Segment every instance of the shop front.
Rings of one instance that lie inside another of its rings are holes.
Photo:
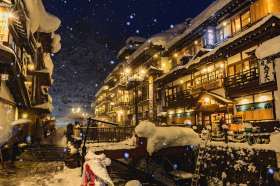
[[[197,104],[195,110],[194,114],[195,118],[195,125],[205,127],[210,126],[212,131],[216,131],[221,130],[223,124],[228,124],[232,123],[233,113],[233,102],[217,94],[212,93],[208,92],[206,92],[199,96]]]
[[[267,120],[267,121],[276,119],[275,118],[274,113],[274,104],[273,93],[271,92],[266,92],[264,93],[251,95],[235,99],[236,105],[236,115],[242,117],[243,121],[248,121],[246,122],[255,121],[263,121]]]

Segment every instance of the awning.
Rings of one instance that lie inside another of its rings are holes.
[[[199,96],[198,100],[199,100],[203,97],[207,96],[211,97],[218,102],[224,104],[233,104],[233,101],[222,96],[215,93],[209,92],[204,92]]]

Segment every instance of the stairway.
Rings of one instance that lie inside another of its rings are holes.
[[[207,145],[210,140],[209,134],[206,139],[202,141],[200,145],[199,144],[199,149],[197,158],[196,163],[196,167],[192,178],[192,182],[191,186],[198,186],[198,185],[200,178],[200,166],[203,160],[204,152],[205,154],[205,149]]]

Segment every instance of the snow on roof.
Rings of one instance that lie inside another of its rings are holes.
[[[39,32],[47,33],[51,33],[57,30],[59,27],[61,23],[60,19],[59,19],[55,16],[47,12],[43,4],[42,0],[23,0],[24,3],[27,11],[28,16],[30,20],[29,23],[29,27],[32,33]]]
[[[128,63],[130,63],[135,59],[141,54],[145,51],[150,48],[151,45],[162,46],[164,49],[170,41],[175,37],[178,35],[180,35],[187,27],[187,22],[183,22],[183,23],[178,24],[172,28],[166,31],[155,35],[151,37],[134,52],[130,57]]]
[[[44,53],[43,56],[43,58],[45,65],[46,68],[50,74],[51,78],[52,77],[54,66],[53,62],[49,53]]]
[[[172,40],[172,41],[168,43],[167,48],[169,48],[179,41],[180,40],[189,34],[193,31],[199,26],[212,17],[220,10],[223,8],[233,0],[216,0],[216,1],[212,3],[209,7],[202,12],[191,21],[190,26],[183,34],[179,35]]]
[[[10,124],[13,125],[11,126],[24,124],[31,123],[32,123],[32,121],[28,119],[20,119],[18,120],[14,121]]]
[[[136,36],[132,36],[130,37],[126,40],[126,44],[137,43],[143,43],[147,40],[146,39],[141,37]]]
[[[177,66],[174,68],[169,72],[164,74],[156,79],[154,80],[157,81],[158,81],[165,78],[167,76],[175,72],[176,71],[180,70],[185,68],[185,65],[181,65]]]
[[[208,92],[207,92],[202,95],[208,95],[216,99],[228,104],[233,103],[231,100],[224,98],[224,97],[214,93]]]
[[[276,54],[280,53],[280,36],[276,36],[278,37],[274,37],[274,38],[267,41],[263,43],[257,48],[255,53],[257,58],[262,59]]]

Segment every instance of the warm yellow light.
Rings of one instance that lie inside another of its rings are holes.
[[[226,26],[227,26],[228,23],[225,21],[223,23],[224,28]]]
[[[173,56],[175,58],[177,58],[179,56],[178,53],[174,53]]]
[[[202,71],[202,73],[206,73],[207,72],[207,68],[204,68]]]
[[[158,59],[159,57],[159,55],[158,54],[154,54],[153,58]]]
[[[182,80],[180,80],[180,84],[184,84],[184,81]]]
[[[126,56],[125,59],[128,60],[129,58],[129,56]]]
[[[197,40],[193,42],[195,43],[193,44],[198,45],[198,41]]]
[[[23,113],[22,116],[23,119],[27,119],[28,117],[28,113]]]
[[[124,115],[124,111],[122,110],[120,110],[116,113],[119,115]]]
[[[127,75],[129,75],[131,73],[131,69],[127,67],[127,68],[124,69],[124,73]]]
[[[222,63],[221,65],[220,63],[220,68],[224,68],[225,65]]]
[[[207,104],[211,103],[210,102],[210,98],[209,97],[205,97],[204,99],[204,103]]]
[[[28,65],[28,70],[30,71],[34,71],[35,69],[35,65],[31,63],[29,64]]]
[[[140,72],[141,75],[146,75],[147,72],[146,69],[141,69]]]

